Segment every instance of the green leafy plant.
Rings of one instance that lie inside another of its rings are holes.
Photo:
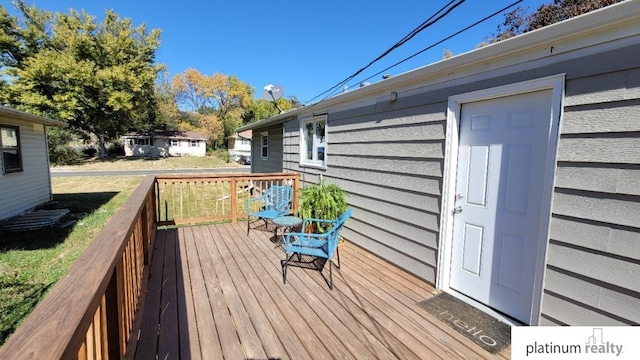
[[[300,194],[300,216],[305,219],[313,218],[316,219],[331,220],[336,219],[347,210],[348,206],[345,193],[338,185],[332,184],[326,184],[322,178],[319,184],[311,185],[302,188]],[[318,231],[321,232],[328,230],[327,224],[318,223]]]

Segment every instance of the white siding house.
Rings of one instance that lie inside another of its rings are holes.
[[[529,325],[640,325],[640,1],[627,1],[478,49],[240,128],[253,130],[253,172],[299,172],[303,183],[316,183],[321,176],[345,189],[354,214],[342,233],[346,239],[419,276],[442,290],[466,299],[479,308]],[[259,157],[262,150],[258,135],[268,133],[268,157]]]
[[[246,131],[238,132],[226,138],[227,142],[228,150],[230,156],[236,161],[243,155],[251,155],[251,151],[252,131],[247,129]]]
[[[179,131],[154,131],[152,132],[136,132],[128,133],[123,136],[124,147],[126,156],[149,157],[184,156],[206,156],[206,142],[207,138],[205,134],[197,132],[187,131],[183,132]]]
[[[42,117],[0,106],[0,220],[18,215],[52,199],[47,142],[45,126],[66,126],[66,123]]]

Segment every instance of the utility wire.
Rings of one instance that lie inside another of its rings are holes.
[[[309,100],[304,103],[308,103],[322,96],[347,83],[372,65],[387,55],[394,50],[401,46],[414,37],[420,32],[436,23],[447,15],[466,0],[458,0],[456,4],[450,5],[456,1],[456,0],[453,0],[440,9],[430,17],[395,44],[368,64],[329,89]]]
[[[411,59],[456,36],[486,21],[491,18],[516,5],[522,2],[524,0],[519,0],[507,6],[460,30],[445,38],[440,40],[425,48],[378,72],[363,80],[359,81],[352,85],[346,89],[350,89],[358,85],[358,83],[369,80]],[[322,99],[323,100],[331,96],[336,94],[335,90],[329,94]]]

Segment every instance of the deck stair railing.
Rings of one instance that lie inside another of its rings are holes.
[[[16,331],[0,349],[0,359],[127,359],[133,357],[141,324],[149,267],[152,257],[157,228],[160,225],[194,224],[199,222],[220,221],[236,222],[246,216],[245,199],[275,184],[291,184],[294,189],[293,210],[297,209],[297,190],[299,186],[299,175],[287,173],[271,174],[170,175],[147,176],[120,209],[104,227],[70,269],[53,287]]]

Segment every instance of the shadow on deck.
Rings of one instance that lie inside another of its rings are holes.
[[[221,224],[158,231],[151,268],[136,358],[141,359],[153,358],[155,353],[161,359],[304,359],[325,358],[348,359],[443,359],[509,358],[510,347],[493,356],[463,337],[417,306],[417,302],[433,296],[435,290],[430,285],[354,245],[347,243],[341,253],[342,268],[334,271],[334,291],[329,290],[323,277],[317,270],[293,267],[288,270],[287,285],[283,285],[280,261],[285,257],[282,247],[273,242],[273,232],[251,230],[249,237],[243,224]]]

